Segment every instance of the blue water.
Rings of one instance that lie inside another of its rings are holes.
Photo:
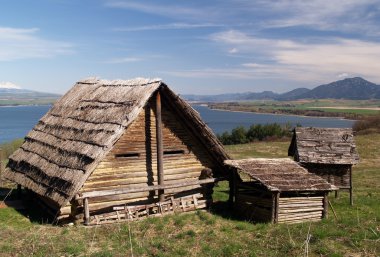
[[[193,106],[200,114],[202,118],[215,133],[221,133],[225,131],[229,131],[238,126],[245,126],[247,128],[253,124],[277,123],[282,124],[290,123],[294,126],[298,123],[305,127],[311,126],[316,127],[333,127],[337,128],[348,127],[352,127],[354,121],[331,118],[320,118],[285,115],[259,114],[253,113],[233,112],[214,110],[209,109],[204,106]],[[0,107],[0,143],[7,142],[19,138],[23,138],[34,126],[38,121],[50,108],[50,106],[19,106],[15,107]]]

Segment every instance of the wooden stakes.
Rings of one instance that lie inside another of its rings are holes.
[[[164,185],[164,180],[163,159],[163,144],[162,127],[161,106],[161,99],[159,91],[158,90],[156,97],[156,128],[157,148],[157,167],[158,179],[158,183],[160,186]],[[159,196],[159,201],[162,202],[165,200],[164,190],[160,189],[158,192]]]
[[[88,198],[84,198],[83,200],[84,212],[84,222],[87,226],[90,222],[90,216],[89,209]]]

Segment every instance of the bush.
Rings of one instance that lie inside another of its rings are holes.
[[[380,115],[375,115],[377,116],[369,116],[361,120],[356,121],[353,126],[353,130],[356,132],[360,132],[363,133],[374,131],[376,132],[380,132]]]
[[[271,138],[280,138],[292,135],[291,134],[291,124],[287,124],[283,126],[277,123],[267,124],[263,125],[259,124],[253,125],[247,130],[242,126],[237,127],[232,130],[231,135],[228,131],[218,136],[219,140],[225,145],[238,144],[242,144],[255,141],[256,140],[260,141]],[[301,126],[298,123],[297,126]]]

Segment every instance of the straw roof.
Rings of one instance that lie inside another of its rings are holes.
[[[296,161],[303,163],[339,164],[356,164],[359,160],[359,156],[357,152],[352,129],[348,128],[324,128],[300,127],[299,128],[295,128],[291,144],[288,151],[288,156],[294,156]]]
[[[271,191],[278,191],[282,192],[287,191],[328,191],[335,190],[335,187],[322,178],[312,173],[310,173],[304,168],[297,163],[287,158],[274,159],[258,158],[257,159],[251,158],[252,159],[230,160],[226,160],[224,163],[229,166],[237,169],[246,174],[251,178],[259,182]]]
[[[223,166],[223,160],[228,158],[222,146],[210,129],[201,119],[198,113],[188,104],[167,87],[162,81],[138,78],[131,80],[116,80],[112,81],[93,79],[80,81],[60,99],[53,106],[41,119],[35,127],[28,133],[23,144],[15,153],[10,156],[8,165],[4,173],[4,178],[11,180],[43,196],[50,198],[60,206],[64,205],[72,199],[105,155],[109,152],[128,126],[133,122],[151,97],[159,89],[162,96],[169,100],[190,124],[192,129],[205,145],[212,156]]]

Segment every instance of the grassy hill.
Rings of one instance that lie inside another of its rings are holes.
[[[227,183],[221,183],[215,189],[214,197],[217,202],[210,213],[202,211],[188,214],[172,215],[161,218],[150,218],[142,221],[95,227],[74,226],[68,227],[59,227],[41,223],[33,213],[29,218],[10,208],[0,210],[0,229],[2,237],[0,241],[0,256],[132,256],[170,256],[306,256],[305,251],[309,247],[308,256],[379,256],[380,246],[380,134],[359,135],[356,139],[361,160],[360,164],[354,167],[354,207],[349,206],[348,194],[342,192],[339,199],[330,198],[338,218],[334,218],[331,211],[328,219],[318,223],[290,225],[254,224],[238,219],[227,209],[224,201],[229,197]],[[289,142],[260,142],[252,144],[228,146],[227,149],[234,158],[257,157],[286,157]],[[305,242],[309,232],[311,236],[309,243]]]

